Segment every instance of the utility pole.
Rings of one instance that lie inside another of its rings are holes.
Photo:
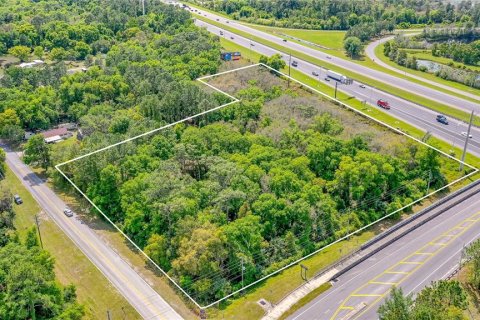
[[[472,125],[474,114],[474,110],[472,110],[470,117],[469,125],[468,127],[467,134],[466,134],[464,147],[461,159],[461,162],[459,167],[459,171],[462,171],[464,166],[464,162],[468,144],[468,142],[470,138],[471,127]]]
[[[301,276],[302,280],[307,281],[308,283],[307,274],[308,269],[305,265],[301,264],[300,263],[301,271],[300,269],[301,273]]]
[[[244,272],[245,270],[243,256],[241,259],[241,276],[242,290],[244,286]]]
[[[42,249],[43,249],[43,244],[42,240],[41,235],[39,224],[38,216],[36,213],[35,217],[35,221],[37,229],[37,230],[39,237],[40,244]]]
[[[110,310],[107,310],[107,320],[111,320],[110,314]]]
[[[338,81],[336,81],[335,84],[335,93],[334,96],[336,100],[337,97],[337,93]]]

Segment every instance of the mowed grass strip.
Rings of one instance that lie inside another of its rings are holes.
[[[24,201],[23,205],[15,205],[14,209],[16,214],[15,225],[22,239],[28,230],[35,225],[35,215],[39,214],[41,236],[44,247],[55,259],[55,271],[58,281],[64,285],[72,283],[76,285],[79,302],[85,306],[86,315],[85,319],[105,319],[108,311],[113,319],[142,319],[136,311],[117,290],[60,229],[41,209],[33,197],[11,170],[7,167],[5,182],[12,194],[19,194]]]
[[[336,66],[336,65],[320,60],[298,51],[292,50],[286,53],[290,53],[296,57],[322,67],[334,70],[358,81],[369,84],[378,89],[403,98],[404,99],[426,107],[438,112],[461,120],[467,122],[469,121],[470,114],[464,111],[431,100],[426,98],[373,79]],[[208,23],[237,34],[244,37],[249,38],[256,42],[261,43],[279,51],[286,52],[286,48],[281,45],[265,40],[261,38],[222,24],[216,21],[211,20],[195,13],[197,18]],[[475,115],[474,124],[480,127],[480,118]]]
[[[454,91],[444,89],[435,85],[409,76],[409,74],[413,74],[434,82],[452,87],[466,92],[480,95],[480,90],[468,86],[460,83],[443,79],[431,74],[399,66],[388,59],[384,60],[383,51],[384,44],[377,46],[375,53],[379,59],[407,73],[403,74],[399,73],[374,63],[369,57],[363,56],[359,58],[353,59],[347,55],[343,49],[344,31],[318,30],[287,29],[276,27],[272,27],[243,23],[258,30],[273,34],[326,53],[370,68],[376,70],[398,77],[406,79],[410,81],[436,90],[440,90],[454,96],[474,102],[480,103],[480,99],[475,99],[469,96],[464,95]],[[434,57],[430,54],[416,53],[416,58],[430,60],[446,64],[453,60],[440,57]],[[283,35],[287,35],[333,49],[330,50],[292,39],[289,39]],[[475,70],[480,70],[480,66],[468,66]]]

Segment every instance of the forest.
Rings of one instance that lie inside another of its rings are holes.
[[[362,32],[375,33],[370,29],[388,30],[394,27],[407,28],[412,25],[422,25],[442,23],[469,23],[477,27],[480,22],[480,3],[468,0],[460,1],[453,5],[450,1],[432,0],[421,0],[417,1],[405,0],[364,0],[360,1],[342,0],[293,0],[280,2],[273,0],[208,0],[204,1],[195,0],[191,2],[231,15],[233,19],[265,25],[292,28],[330,30],[352,30],[355,36]]]
[[[403,140],[388,146],[396,151],[388,152],[373,142],[375,133],[386,134],[384,130],[375,130],[368,124],[354,124],[365,131],[346,129],[340,116],[325,110],[336,110],[328,103],[317,99],[303,100],[307,95],[302,88],[288,89],[284,81],[264,70],[241,85],[235,82],[236,75],[229,79],[219,78],[216,83],[224,83],[226,91],[236,87],[235,94],[242,102],[147,138],[142,138],[74,162],[61,168],[69,177],[163,269],[176,278],[184,289],[202,303],[211,302],[348,233],[408,204],[426,193],[429,173],[431,189],[445,185],[445,161],[434,150]],[[139,111],[147,115],[164,115],[165,111],[157,105]],[[82,143],[80,153],[93,148],[93,135]],[[284,111],[297,104],[302,112],[301,116]],[[287,112],[286,121],[277,118],[280,112]],[[318,105],[327,109],[317,110]],[[131,117],[138,117],[132,110]]]
[[[242,102],[213,113],[188,121],[155,135],[145,137],[62,167],[65,173],[130,237],[161,267],[172,276],[201,303],[211,302],[348,233],[410,203],[427,192],[445,184],[455,169],[434,150],[400,138],[395,134],[347,113],[338,114],[338,107],[309,93],[300,87],[288,87],[286,81],[268,72],[262,72],[258,78],[231,83]],[[51,166],[228,102],[229,98],[207,89],[194,79],[201,75],[212,74],[224,67],[220,64],[220,46],[218,38],[195,26],[187,11],[157,2],[147,2],[145,16],[135,0],[106,1],[102,0],[18,2],[3,0],[0,12],[0,37],[5,44],[4,51],[22,60],[45,59],[46,65],[36,68],[20,68],[15,65],[8,66],[0,83],[0,136],[12,143],[21,143],[25,151],[24,161],[44,169],[56,187],[65,189],[71,186]],[[22,144],[24,130],[46,129],[67,121],[78,123],[83,137],[60,144],[47,145],[39,134]],[[65,71],[71,59],[83,62],[87,70],[70,74]],[[280,110],[284,110],[285,118],[279,121]]]

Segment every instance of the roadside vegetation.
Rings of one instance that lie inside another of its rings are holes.
[[[412,37],[396,36],[394,40],[389,41],[384,44],[383,51],[383,55],[400,66],[433,74],[437,77],[443,79],[457,82],[473,88],[480,88],[480,39],[480,32],[473,28],[453,28],[449,28],[425,29],[422,34]]]
[[[415,297],[411,295],[405,296],[401,288],[392,288],[390,295],[380,307],[378,311],[379,319],[384,320],[411,319],[411,320],[422,319],[437,319],[441,320],[460,319],[470,319],[479,313],[478,304],[478,297],[480,293],[480,240],[478,240],[466,248],[464,257],[468,262],[463,268],[465,271],[459,279],[447,280],[440,280],[421,290]]]
[[[75,285],[62,286],[58,284],[54,270],[54,258],[40,246],[36,227],[31,223],[23,237],[20,235],[15,226],[16,215],[10,185],[6,183],[5,178],[7,174],[4,151],[0,148],[0,319],[47,319],[80,320],[85,315],[84,307],[77,302]]]

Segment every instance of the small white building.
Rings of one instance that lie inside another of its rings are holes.
[[[33,60],[32,62],[27,62],[21,63],[17,66],[19,67],[22,68],[31,68],[40,65],[44,64],[44,61],[40,60]]]

